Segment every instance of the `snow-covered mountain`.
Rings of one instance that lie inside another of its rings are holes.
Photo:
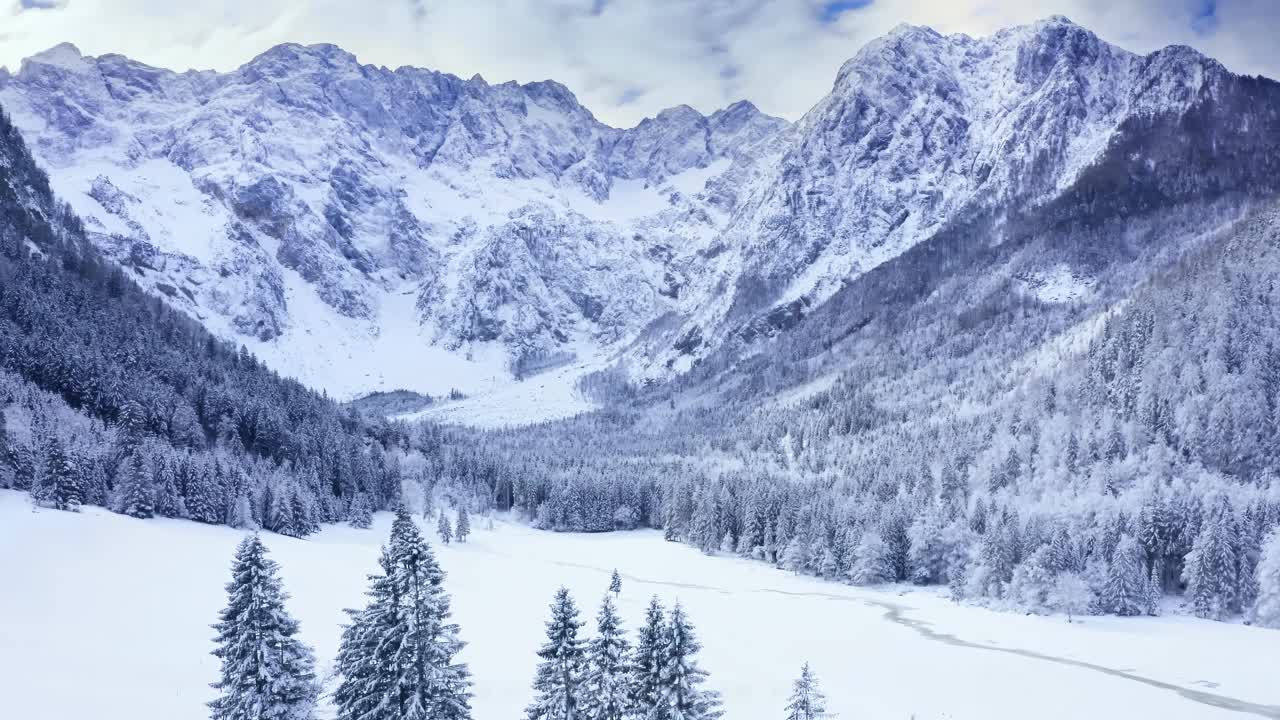
[[[0,75],[0,102],[18,122],[61,193],[85,219],[98,242],[158,291],[223,334],[238,336],[280,369],[341,394],[387,386],[443,392],[455,385],[469,391],[480,375],[506,375],[510,360],[596,351],[633,335],[652,319],[669,311],[686,312],[696,301],[679,290],[736,205],[732,188],[707,191],[707,180],[742,170],[787,124],[742,102],[707,117],[687,107],[671,109],[626,131],[599,123],[565,87],[553,82],[496,85],[413,68],[393,70],[360,65],[353,56],[333,46],[277,46],[232,73],[171,73],[116,56],[88,58],[64,44],[27,60],[16,75]]]
[[[841,68],[830,94],[794,125],[765,115],[744,101],[707,116],[680,106],[627,130],[606,127],[557,82],[490,84],[421,69],[372,67],[334,46],[279,46],[228,73],[161,71],[113,54],[91,59],[65,44],[28,59],[15,74],[0,71],[0,103],[23,130],[59,192],[84,217],[97,243],[141,274],[143,282],[223,335],[237,337],[278,369],[340,395],[400,387],[436,393],[456,386],[469,392],[501,385],[516,371],[562,362],[622,362],[634,377],[664,377],[687,370],[716,348],[784,330],[859,276],[956,224],[983,215],[996,245],[1005,219],[1050,206],[1140,123],[1181,122],[1207,103],[1240,102],[1250,89],[1213,60],[1177,46],[1144,57],[1119,49],[1061,17],[979,38],[905,26],[868,45]],[[1088,269],[1056,264],[1031,271],[1036,288],[1087,277]],[[1070,302],[1072,289],[1049,295]]]

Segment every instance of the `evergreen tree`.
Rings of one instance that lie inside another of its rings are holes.
[[[1230,509],[1223,500],[1196,538],[1184,565],[1183,578],[1187,585],[1186,595],[1194,613],[1201,618],[1223,619],[1237,610],[1236,595],[1238,579],[1236,575],[1236,558],[1230,531],[1231,524]]]
[[[1263,545],[1261,558],[1256,571],[1256,575],[1259,591],[1253,610],[1253,621],[1260,626],[1280,629],[1280,527],[1270,533]]]
[[[547,641],[537,653],[542,660],[537,669],[533,685],[536,695],[535,701],[526,709],[527,720],[573,720],[579,718],[583,701],[583,677],[585,653],[582,640],[577,637],[582,624],[578,619],[579,613],[567,589],[562,587],[556,594],[551,605],[551,617],[546,626]]]
[[[117,419],[117,424],[119,428],[119,437],[124,452],[131,454],[140,446],[145,430],[146,418],[144,409],[139,403],[133,400],[128,400],[121,406]]]
[[[372,511],[367,493],[356,493],[352,500],[349,512],[349,523],[353,528],[362,529],[367,529],[371,527],[372,523]]]
[[[153,490],[149,470],[140,450],[135,452],[126,460],[121,498],[119,507],[122,513],[138,518],[151,518],[154,514]]]
[[[470,533],[470,524],[468,512],[465,505],[461,505],[458,510],[455,535],[458,542],[465,543]]]
[[[172,466],[168,462],[162,467],[158,467],[155,476],[155,504],[154,511],[158,516],[171,518],[184,518],[187,514],[185,503],[178,489]]]
[[[341,679],[333,697],[339,720],[466,720],[470,718],[470,675],[466,665],[456,662],[456,656],[463,646],[457,625],[449,623],[450,601],[443,588],[444,574],[407,511],[401,507],[393,523],[390,540],[379,560],[382,573],[370,577],[369,604],[362,610],[347,610],[353,622],[345,628],[334,669]]]
[[[782,564],[785,569],[796,573],[800,573],[805,570],[808,563],[808,558],[807,545],[803,542],[801,538],[794,537],[788,542],[782,558]]]
[[[588,644],[586,654],[586,669],[583,684],[583,695],[582,716],[587,720],[621,720],[631,713],[630,660],[630,647],[624,636],[619,616],[607,593],[602,602],[597,618],[597,633]]]
[[[816,677],[811,670],[809,664],[804,663],[800,677],[794,683],[792,693],[786,706],[786,720],[818,720],[828,717],[826,706],[826,698],[819,688]]]
[[[440,510],[437,527],[437,531],[442,542],[447,545],[452,540],[452,528],[449,520],[443,508]]]
[[[666,665],[666,649],[667,628],[663,608],[655,595],[651,600],[646,611],[645,623],[639,628],[632,669],[630,706],[636,720],[669,720],[670,716],[663,701],[663,671]]]
[[[862,537],[854,551],[853,558],[848,574],[853,583],[861,585],[870,585],[891,582],[895,575],[888,547],[877,532],[867,531]]]
[[[1141,548],[1137,541],[1130,535],[1123,535],[1117,545],[1110,563],[1099,601],[1103,611],[1123,616],[1134,616],[1147,613],[1150,606],[1147,577],[1142,565]]]
[[[615,596],[619,596],[622,588],[622,579],[616,568],[612,572],[609,587],[609,592],[615,593]]]
[[[1146,611],[1148,615],[1155,616],[1160,614],[1160,604],[1163,594],[1161,587],[1160,574],[1158,563],[1152,565],[1148,578],[1146,597],[1147,605]]]
[[[228,603],[214,627],[217,631],[215,655],[221,659],[221,679],[213,685],[220,695],[210,704],[212,720],[307,720],[313,716],[319,690],[314,673],[313,651],[296,638],[298,624],[286,611],[284,603],[288,598],[277,575],[278,565],[267,556],[267,550],[257,535],[248,537],[238,545],[232,567],[232,580],[227,586]]]
[[[1053,588],[1055,578],[1048,566],[1050,562],[1050,546],[1041,546],[1015,568],[1008,590],[1008,596],[1018,608],[1031,613],[1038,613],[1046,609],[1049,604],[1048,598]]]
[[[681,605],[677,602],[672,611],[665,638],[663,670],[661,676],[663,698],[661,702],[667,707],[665,717],[675,720],[715,720],[723,714],[719,693],[701,688],[708,674],[697,665],[696,656],[701,648],[691,623],[685,614]]]
[[[76,464],[68,455],[61,442],[56,436],[50,435],[46,443],[45,456],[45,474],[42,491],[33,493],[39,503],[61,510],[77,511],[84,501],[84,497],[80,482],[79,469]]]

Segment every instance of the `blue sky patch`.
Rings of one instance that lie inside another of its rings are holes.
[[[875,0],[828,0],[820,6],[818,15],[821,22],[827,24],[834,22],[842,15],[847,12],[864,8],[872,4]]]

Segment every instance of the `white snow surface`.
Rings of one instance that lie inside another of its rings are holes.
[[[444,400],[423,410],[398,417],[407,420],[432,419],[440,422],[484,428],[509,428],[571,417],[596,409],[597,405],[585,397],[577,387],[578,380],[591,371],[603,367],[599,361],[576,363],[544,372],[522,380],[505,383],[494,383],[476,396],[457,401]]]
[[[839,718],[1053,719],[1122,717],[1170,720],[1276,716],[1280,702],[1274,671],[1280,664],[1280,632],[1179,617],[1127,619],[1098,617],[1069,625],[1062,617],[1014,616],[951,603],[931,593],[856,588],[787,574],[753,561],[710,557],[648,531],[589,536],[550,533],[499,520],[490,531],[479,518],[470,543],[435,546],[467,647],[462,656],[474,673],[476,720],[509,720],[523,715],[551,596],[559,585],[567,586],[590,621],[615,567],[623,576],[620,612],[633,633],[651,595],[685,604],[705,647],[701,657],[712,687],[723,692],[727,718],[750,720],[780,717],[791,682],[803,662],[812,663]],[[79,514],[32,509],[24,494],[0,490],[0,618],[0,716],[49,720],[201,720],[219,664],[208,652],[233,550],[244,533],[229,528],[158,519],[141,521],[89,507]],[[359,606],[391,517],[380,513],[371,531],[332,526],[306,541],[264,534],[290,595],[288,608],[301,622],[302,638],[316,647],[320,673],[329,676],[346,608]]]

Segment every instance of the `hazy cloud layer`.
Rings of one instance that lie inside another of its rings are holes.
[[[1280,22],[1280,3],[1275,0],[933,0],[370,0],[226,0],[216,3],[176,3],[169,0],[0,0],[0,63],[16,70],[22,58],[67,40],[89,54],[122,53],[151,64],[178,69],[232,69],[274,44],[332,42],[354,52],[362,62],[391,66],[418,65],[469,77],[478,72],[490,81],[555,79],[567,84],[603,121],[626,126],[663,108],[684,102],[706,112],[746,97],[766,111],[795,119],[827,91],[839,65],[870,39],[903,22],[978,35],[1052,14],[1064,14],[1120,45],[1143,53],[1175,42],[1195,46],[1239,72],[1280,77],[1280,56],[1273,35]]]

